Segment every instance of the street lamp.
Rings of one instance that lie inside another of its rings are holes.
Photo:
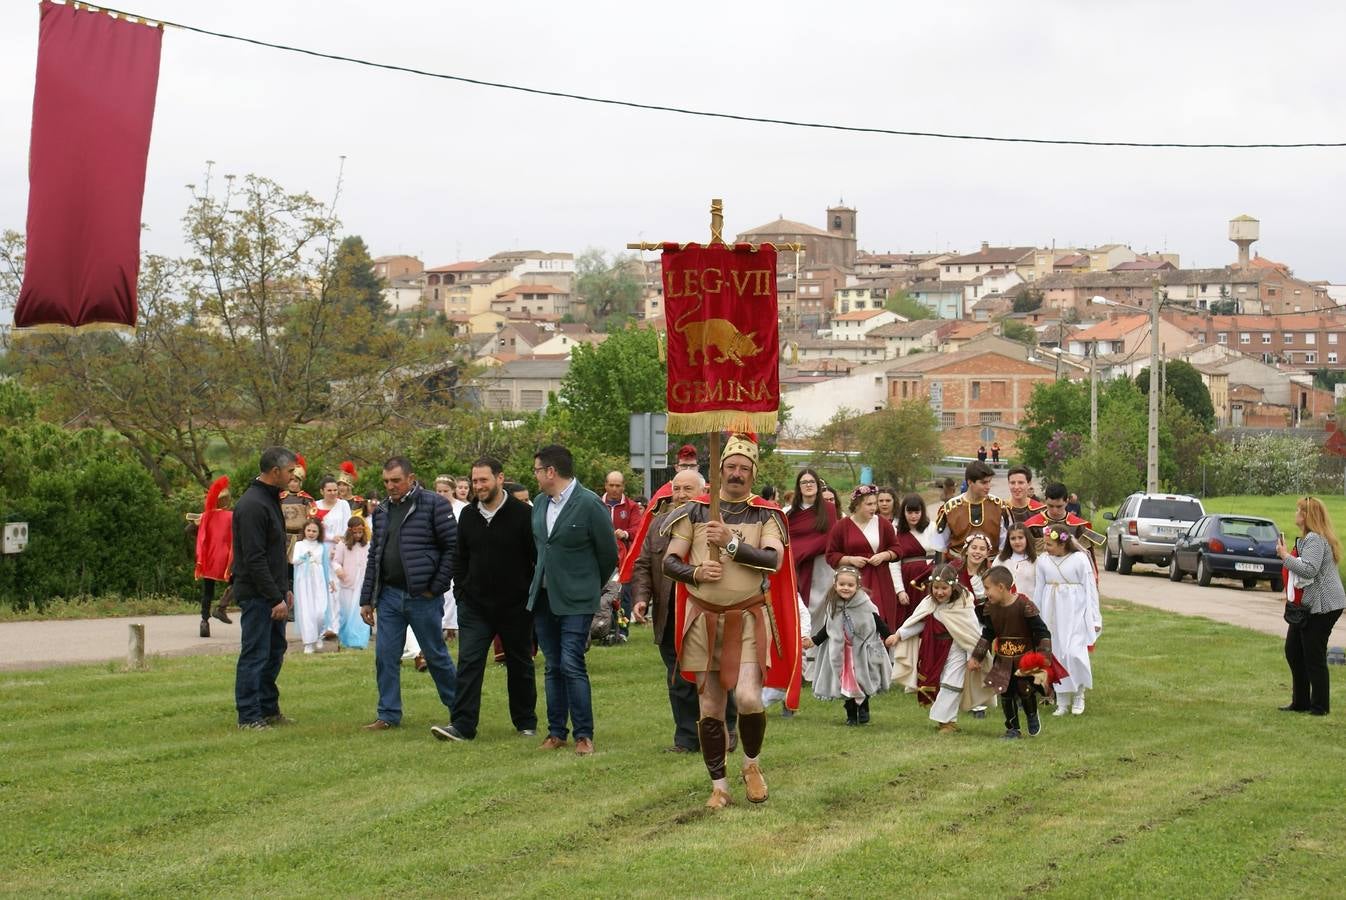
[[[1147,449],[1146,492],[1158,493],[1158,452],[1159,408],[1158,370],[1160,349],[1159,332],[1160,310],[1163,302],[1168,299],[1156,278],[1153,284],[1152,304],[1148,310],[1096,296],[1091,299],[1092,303],[1131,309],[1149,313],[1151,340]]]

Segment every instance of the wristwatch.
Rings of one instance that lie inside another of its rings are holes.
[[[736,535],[725,547],[725,551],[731,559],[735,556],[739,547],[739,539]]]

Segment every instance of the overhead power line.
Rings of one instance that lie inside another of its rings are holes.
[[[488,88],[582,102],[695,117],[839,132],[959,141],[1064,146],[1152,149],[1223,149],[1227,150],[1341,148],[1346,147],[1346,141],[1320,141],[1233,143],[1218,142],[1202,143],[1166,141],[1158,142],[1131,140],[1098,140],[975,134],[913,130],[797,120],[700,109],[605,97],[494,81],[426,70],[281,44],[244,36],[220,32],[117,9],[80,2],[79,6],[218,38],[334,61]]]

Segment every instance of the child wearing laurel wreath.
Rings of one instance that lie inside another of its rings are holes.
[[[959,581],[958,569],[948,564],[940,564],[930,575],[927,594],[897,632],[899,640],[894,653],[893,680],[910,693],[916,693],[919,704],[930,707],[929,717],[942,735],[958,732],[957,718],[960,710],[984,707],[995,697],[977,679],[966,679],[966,665],[970,653],[980,638],[981,632],[970,594]]]
[[[1075,716],[1085,713],[1085,691],[1093,687],[1090,651],[1102,629],[1101,611],[1094,570],[1089,554],[1079,549],[1069,530],[1048,525],[1043,530],[1044,552],[1036,561],[1036,585],[1034,599],[1052,636],[1056,656],[1069,674],[1056,686],[1056,707],[1053,716],[1063,716],[1068,709]]]
[[[838,568],[832,585],[818,609],[821,625],[811,639],[819,650],[813,684],[814,696],[821,700],[844,698],[848,726],[869,724],[869,696],[888,690],[891,682],[892,663],[886,649],[896,645],[898,639],[889,630],[869,596],[860,586],[860,570],[854,566],[843,565]]]

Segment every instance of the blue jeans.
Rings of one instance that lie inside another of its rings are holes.
[[[375,659],[376,679],[379,695],[378,718],[393,725],[401,724],[402,712],[400,685],[401,659],[405,645],[406,630],[409,626],[420,646],[442,703],[451,711],[456,691],[456,674],[452,659],[447,650],[442,634],[443,596],[427,597],[412,597],[403,589],[385,585],[380,592],[377,608],[376,650]]]
[[[275,621],[271,618],[272,602],[262,599],[241,599],[240,606],[242,611],[240,619],[241,645],[236,671],[235,693],[239,724],[249,724],[280,713],[277,680],[286,650],[286,620]]]
[[[567,721],[571,722],[576,740],[587,738],[592,740],[594,732],[591,692],[585,661],[585,651],[593,616],[589,614],[555,615],[551,612],[545,590],[539,592],[534,611],[534,625],[538,644],[544,656],[544,678],[549,736],[565,740],[568,734]]]

